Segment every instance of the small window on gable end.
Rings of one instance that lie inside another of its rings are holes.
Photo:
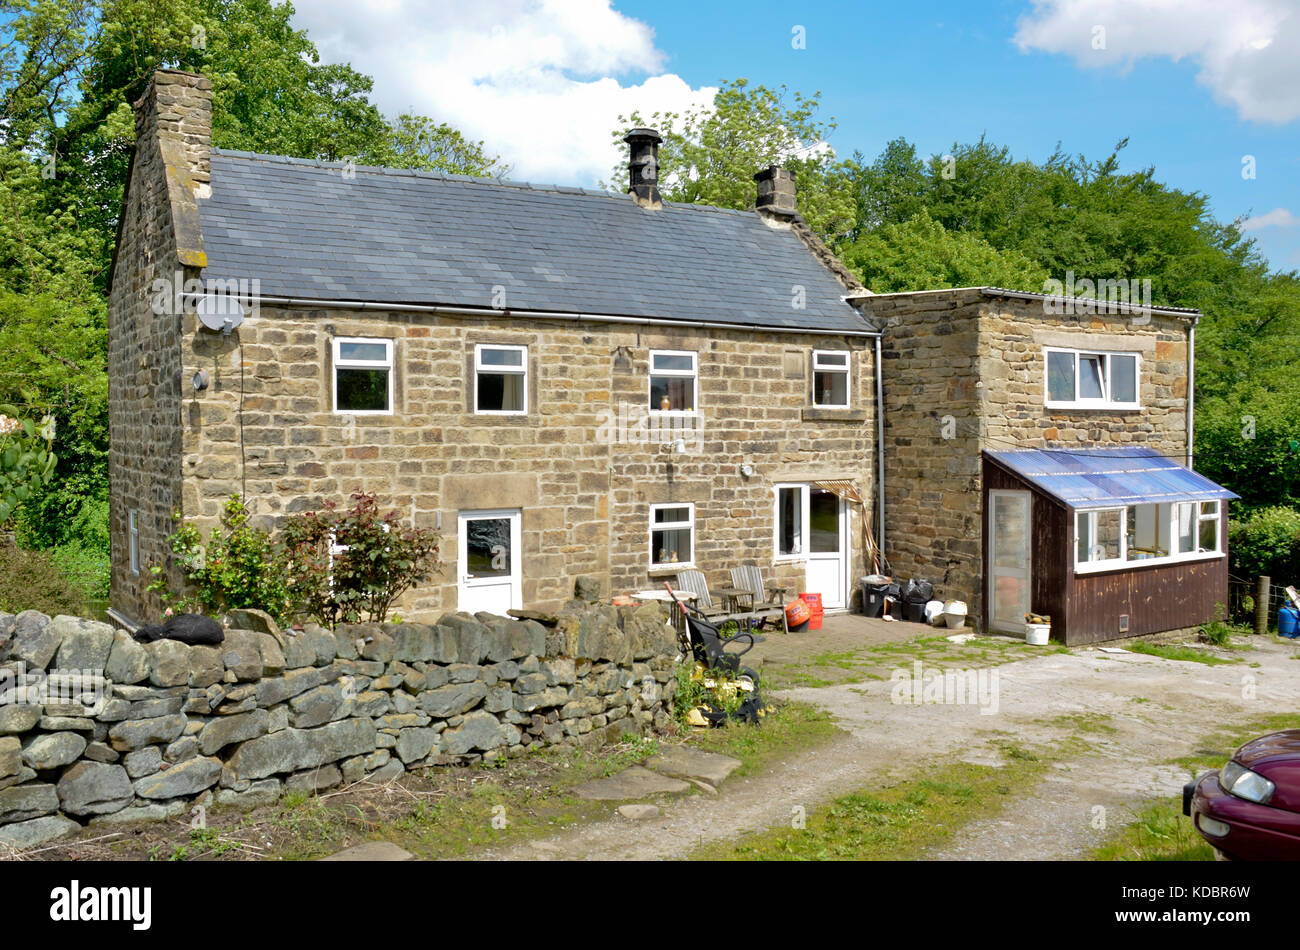
[[[390,414],[393,409],[393,384],[394,380],[393,341],[385,339],[337,338],[333,342],[334,382],[334,411],[341,413],[364,414]]]
[[[815,350],[813,354],[813,406],[819,408],[849,408],[850,374],[850,355],[848,351],[837,351]]]
[[[128,514],[128,549],[129,569],[131,574],[136,575],[140,574],[139,522],[138,509],[131,509]]]
[[[478,344],[475,349],[475,412],[479,414],[527,414],[527,402],[528,351],[525,345]]]

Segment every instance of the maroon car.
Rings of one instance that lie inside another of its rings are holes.
[[[1300,728],[1263,736],[1243,745],[1222,769],[1210,772],[1184,786],[1183,812],[1192,818],[1197,831],[1214,847],[1219,858],[1234,860],[1300,860]]]

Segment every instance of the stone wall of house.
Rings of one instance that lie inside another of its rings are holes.
[[[1041,300],[989,297],[976,289],[884,295],[867,299],[863,309],[886,326],[883,346],[885,405],[886,553],[898,578],[925,577],[936,584],[936,596],[967,601],[972,617],[979,617],[983,602],[981,453],[983,449],[1104,447],[1110,445],[1142,445],[1181,459],[1186,450],[1187,320],[1158,313],[1050,313]],[[1132,410],[1059,410],[1044,406],[1045,346],[1137,351],[1141,354],[1141,408]]]
[[[539,746],[568,743],[592,747],[666,722],[675,685],[676,638],[662,604],[617,608],[570,601],[551,626],[489,615],[447,614],[435,625],[405,623],[282,631],[268,623],[262,631],[229,629],[222,645],[191,647],[169,639],[143,644],[103,623],[36,613],[0,614],[0,843],[23,848],[91,825],[183,815],[196,803],[250,807],[273,802],[286,789],[322,790],[362,780],[384,782],[408,770],[519,754]]]
[[[649,571],[649,506],[660,501],[695,504],[695,562],[715,585],[729,580],[728,569],[753,558],[769,579],[804,588],[803,562],[774,562],[775,482],[848,479],[870,500],[874,459],[874,383],[870,340],[808,334],[766,334],[743,330],[616,327],[504,316],[487,319],[428,313],[296,309],[264,306],[227,337],[200,328],[192,314],[183,317],[183,379],[202,369],[213,382],[207,391],[186,390],[176,424],[183,427],[181,510],[207,530],[232,492],[245,492],[256,517],[268,525],[366,489],[417,526],[441,528],[442,573],[398,604],[402,617],[434,617],[457,606],[457,513],[464,510],[522,509],[522,602],[548,609],[564,602],[577,575],[595,575],[610,594],[646,588],[676,573]],[[386,338],[395,341],[395,406],[392,415],[355,415],[333,411],[332,339],[341,336]],[[688,350],[699,354],[699,429],[640,433],[649,404],[649,350]],[[527,416],[492,416],[473,413],[475,343],[526,344],[529,361]],[[850,410],[811,409],[812,349],[848,349],[852,353]],[[859,511],[852,512],[854,576],[861,572]],[[687,440],[685,454],[665,450],[678,434]],[[124,598],[119,606],[132,616],[135,605]]]
[[[199,76],[161,71],[134,109],[139,145],[133,159],[122,214],[109,299],[109,394],[112,579],[115,600],[129,604],[138,616],[157,610],[157,600],[145,592],[148,564],[165,564],[169,550],[164,541],[172,529],[171,514],[181,501],[181,373],[180,318],[173,295],[157,293],[156,279],[174,286],[196,278],[205,261],[198,222],[197,191],[207,186],[210,176],[207,147],[211,121],[211,83]],[[136,511],[140,546],[140,573],[129,570],[129,518]]]

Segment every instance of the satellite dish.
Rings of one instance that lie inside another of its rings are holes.
[[[223,293],[208,293],[199,297],[196,302],[196,314],[203,325],[211,330],[220,331],[223,335],[227,335],[241,324],[244,318],[243,306],[235,296]]]

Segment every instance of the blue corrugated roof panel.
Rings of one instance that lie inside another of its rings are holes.
[[[1074,509],[1194,500],[1236,499],[1240,496],[1169,458],[1145,447],[1120,447],[1113,449],[1054,450],[1050,449],[987,450],[989,456],[1025,480]]]

